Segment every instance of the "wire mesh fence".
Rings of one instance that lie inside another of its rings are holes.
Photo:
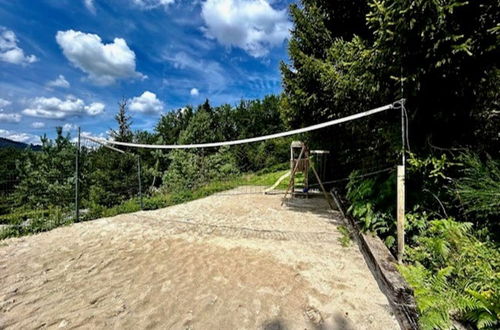
[[[74,171],[66,173],[54,173],[48,174],[42,171],[34,175],[27,175],[21,171],[19,176],[4,177],[0,181],[0,238],[15,236],[45,231],[75,221],[75,207],[74,188],[75,180]]]
[[[243,144],[177,149],[154,149],[160,141],[144,141],[132,135],[132,142],[149,143],[149,149],[118,145],[83,135],[76,143],[60,137],[52,141],[46,141],[40,150],[28,152],[17,159],[15,175],[0,179],[0,225],[9,230],[7,236],[47,230],[62,224],[141,210],[155,209],[214,194],[221,196],[241,194],[262,194],[272,185],[276,194],[290,188],[290,180],[287,175],[292,169],[290,147],[293,141],[322,141],[316,137],[312,139],[312,133],[303,133],[292,136],[281,136]],[[329,149],[323,149],[321,143],[308,144],[309,156],[320,180],[309,169],[294,177],[293,185],[297,184],[303,192],[320,191],[319,181],[323,182],[327,190],[344,188],[347,181],[348,169],[363,168],[363,172],[357,174],[357,178],[391,172],[397,160],[397,150],[386,141],[392,141],[378,133],[372,120],[364,119],[374,144],[350,144],[356,146],[345,149],[342,143]],[[334,136],[327,128],[319,132],[330,138]],[[353,132],[353,140],[359,139]],[[382,159],[379,154],[386,154]]]

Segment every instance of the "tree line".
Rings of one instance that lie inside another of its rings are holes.
[[[236,146],[229,148],[210,148],[191,150],[157,150],[117,147],[126,153],[121,153],[101,146],[83,138],[80,153],[80,197],[83,207],[101,206],[110,207],[134,197],[138,194],[138,159],[141,165],[141,181],[144,193],[159,191],[169,192],[195,189],[210,182],[236,176],[242,173],[254,172],[268,168],[285,166],[288,158],[288,146],[290,139],[271,140],[249,145]],[[116,128],[111,130],[110,138],[117,141],[150,144],[187,144],[203,142],[213,142],[240,139],[282,131],[284,127],[279,111],[280,96],[269,95],[260,100],[241,101],[234,106],[228,104],[212,107],[208,100],[196,107],[189,106],[166,113],[159,118],[152,132],[132,129],[132,118],[128,113],[126,101],[119,102],[115,118]],[[1,149],[2,157],[10,165],[0,168],[3,177],[10,179],[8,194],[4,193],[6,209],[2,213],[10,212],[7,205],[32,209],[72,205],[74,197],[76,145],[69,134],[65,135],[61,127],[56,127],[56,138],[52,140],[45,136],[41,137],[41,150]]]

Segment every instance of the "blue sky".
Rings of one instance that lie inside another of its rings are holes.
[[[54,136],[54,126],[63,126],[72,134],[79,125],[83,131],[100,136],[115,125],[113,119],[118,101],[124,98],[128,100],[135,129],[151,129],[161,114],[188,104],[198,105],[208,98],[214,106],[224,103],[234,104],[241,99],[251,99],[281,92],[280,60],[287,61],[286,44],[291,26],[287,10],[290,1],[255,0],[29,0],[0,0],[0,136],[34,144],[43,133]]]

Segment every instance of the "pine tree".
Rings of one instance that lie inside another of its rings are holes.
[[[118,125],[118,130],[112,130],[111,133],[112,137],[117,141],[122,142],[131,142],[133,137],[133,132],[132,134],[131,127],[132,123],[131,118],[127,113],[127,107],[128,105],[127,100],[124,99],[118,103],[119,108],[117,113],[114,117]]]

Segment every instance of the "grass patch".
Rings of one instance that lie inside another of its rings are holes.
[[[12,237],[16,237],[39,233],[42,232],[51,230],[55,228],[73,223],[73,217],[69,215],[69,212],[58,208],[54,208],[37,212],[32,212],[28,217],[26,213],[16,214],[11,214],[10,217],[11,222],[6,227],[0,231],[0,240]],[[7,218],[5,215],[3,219]]]
[[[352,242],[349,229],[344,225],[342,225],[338,227],[338,231],[343,235],[337,239],[341,244],[344,247],[348,247],[350,246]]]

